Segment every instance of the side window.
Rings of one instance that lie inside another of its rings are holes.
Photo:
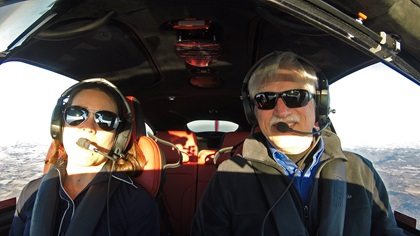
[[[420,221],[420,125],[419,118],[420,86],[409,80],[383,64],[379,63],[356,72],[341,79],[330,86],[331,102],[331,108],[336,110],[335,114],[330,115],[334,127],[341,140],[343,149],[356,152],[373,162],[375,167],[384,181],[390,196],[391,205],[394,211],[401,212]]]
[[[50,121],[52,112],[58,98],[62,92],[77,81],[50,71],[19,62],[9,62],[0,65],[0,106],[2,110],[0,117],[1,130],[0,139],[0,201],[14,197],[18,197],[23,186],[31,180],[41,176],[43,171],[45,157],[52,140],[50,134]]]

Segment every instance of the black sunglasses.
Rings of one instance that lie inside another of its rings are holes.
[[[267,110],[274,109],[276,105],[279,97],[280,97],[288,108],[296,108],[306,106],[310,100],[315,96],[308,91],[303,89],[293,89],[295,90],[290,90],[282,92],[265,92],[256,94],[254,98],[254,102],[260,110]]]
[[[80,106],[68,106],[64,111],[64,119],[67,124],[71,126],[77,126],[82,124],[88,119],[90,112],[88,109]],[[118,115],[110,111],[102,110],[94,112],[94,120],[99,127],[103,130],[107,131],[111,131],[117,128],[120,122]]]

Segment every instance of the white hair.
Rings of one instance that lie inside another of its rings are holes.
[[[284,81],[294,81],[301,85],[310,92],[315,94],[318,85],[318,81],[315,70],[313,67],[301,60],[299,60],[299,56],[291,52],[282,52],[280,53],[276,53],[266,58],[261,62],[259,64],[252,73],[248,85],[248,89],[251,100],[260,90],[260,89],[273,82]]]

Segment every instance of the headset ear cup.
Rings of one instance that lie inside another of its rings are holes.
[[[61,132],[62,134],[62,106],[58,104],[57,104],[54,109],[51,118],[51,123],[50,132],[53,139],[56,139],[61,141],[62,136]]]
[[[330,102],[329,89],[328,80],[322,75],[318,74],[319,81],[318,82],[318,88],[316,96],[316,117],[319,127],[323,127],[324,125],[328,123],[328,117],[330,109]]]
[[[244,111],[246,118],[249,124],[253,125],[257,125],[258,123],[257,119],[256,119],[254,111],[254,107],[253,103],[250,98],[246,87],[248,85],[246,84],[243,85],[242,94],[242,99]]]
[[[113,153],[117,155],[117,158],[121,157],[124,153],[125,153],[126,149],[130,147],[131,140],[132,126],[132,116],[130,111],[127,118],[126,116],[124,119],[124,124],[123,124],[121,129],[117,131],[117,132],[113,149]]]
[[[62,93],[60,97],[57,101],[56,105],[52,113],[51,119],[51,123],[50,132],[52,138],[61,142],[62,142],[62,138],[63,118],[63,112],[65,108],[65,104],[64,100],[68,97],[71,91],[77,87],[82,83],[77,83],[71,86]]]

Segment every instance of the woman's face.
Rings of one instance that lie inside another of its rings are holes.
[[[106,131],[100,128],[94,119],[94,113],[103,110],[112,112],[118,115],[118,109],[116,104],[110,96],[100,90],[90,89],[79,91],[74,97],[71,106],[79,106],[85,108],[89,111],[89,115],[86,121],[76,126],[71,126],[64,121],[63,138],[63,144],[68,156],[68,164],[85,167],[101,165],[107,161],[107,158],[102,155],[80,147],[76,143],[80,138],[84,138],[88,140],[100,150],[100,151],[108,154],[112,147],[115,138],[116,130]]]

